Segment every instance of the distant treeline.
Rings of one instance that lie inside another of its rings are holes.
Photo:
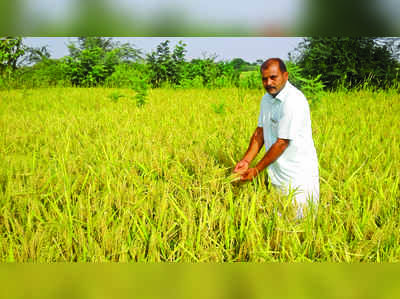
[[[168,40],[159,44],[156,50],[146,55],[140,50],[128,43],[113,42],[112,38],[94,37],[79,37],[76,42],[72,42],[68,45],[69,55],[59,59],[52,59],[47,48],[31,48],[24,45],[22,38],[2,38],[1,43],[1,62],[0,71],[2,75],[1,87],[9,86],[14,88],[25,87],[69,86],[90,87],[94,86],[129,87],[139,81],[143,81],[153,88],[164,87],[206,87],[213,88],[235,86],[241,86],[251,88],[256,88],[260,86],[258,72],[261,61],[250,63],[240,58],[236,58],[230,61],[216,61],[216,55],[187,61],[185,57],[186,51],[186,44],[180,42],[172,49]],[[251,76],[245,76],[245,79],[240,80],[240,74],[246,71],[258,71]]]
[[[180,42],[171,49],[169,40],[161,42],[153,52],[146,54],[128,43],[115,42],[112,38],[96,37],[81,37],[68,45],[69,55],[59,59],[52,59],[46,47],[34,48],[24,45],[23,38],[7,37],[0,39],[0,88],[27,88],[61,86],[91,87],[95,86],[112,87],[133,87],[139,85],[154,88],[164,87],[183,88],[217,88],[226,87],[261,88],[259,69],[263,59],[251,63],[239,58],[228,61],[217,61],[215,56],[199,58],[188,61],[186,57],[186,44]],[[350,89],[359,87],[384,88],[398,86],[399,63],[397,59],[400,50],[398,39],[388,38],[306,38],[292,54],[287,62],[291,81],[306,93],[317,93],[323,89],[334,90],[338,88]]]

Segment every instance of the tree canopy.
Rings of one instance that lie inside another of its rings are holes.
[[[0,73],[4,72],[6,69],[15,70],[17,66],[18,59],[25,54],[25,50],[23,46],[22,39],[21,37],[2,37],[0,40]]]
[[[313,78],[319,76],[322,81],[328,89],[335,88],[342,85],[349,87],[353,87],[367,82],[373,86],[380,87],[384,87],[389,85],[397,78],[399,69],[399,64],[393,56],[387,46],[376,43],[374,38],[364,37],[314,37],[305,39],[296,50],[294,60],[302,69],[303,73],[306,77]]]
[[[104,82],[106,78],[112,74],[118,64],[134,62],[141,58],[141,51],[127,43],[121,44],[117,42],[113,42],[111,38],[99,37],[79,37],[77,42],[71,42],[68,46],[70,55],[64,58],[63,63],[63,69],[70,81],[75,85],[96,85]]]

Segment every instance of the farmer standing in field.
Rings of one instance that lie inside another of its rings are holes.
[[[272,185],[286,195],[292,192],[298,207],[297,214],[299,218],[303,217],[303,208],[310,202],[317,204],[319,200],[319,180],[317,155],[312,137],[311,123],[309,106],[304,94],[288,81],[288,74],[284,62],[278,58],[272,58],[267,60],[261,65],[262,83],[267,92],[261,99],[260,112],[258,120],[258,125],[251,138],[248,149],[242,160],[236,164],[234,172],[239,174],[241,181],[249,181],[256,177],[258,173],[267,168],[269,178]],[[266,153],[253,169],[249,165],[256,156],[265,143]]]

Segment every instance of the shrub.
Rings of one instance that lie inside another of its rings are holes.
[[[116,66],[123,63],[128,63],[137,61],[140,57],[140,51],[135,49],[128,44],[121,44],[113,42],[109,39],[98,37],[82,37],[78,39],[78,45],[71,43],[69,46],[70,55],[63,58],[62,65],[65,75],[74,85],[81,86],[95,86],[104,83],[109,76],[114,73]]]
[[[105,86],[110,87],[118,87],[116,88],[124,87],[128,88],[132,86],[132,82],[139,80],[143,80],[148,81],[148,70],[146,65],[141,63],[137,63],[129,64],[124,63],[116,66],[114,71],[111,75],[106,78],[105,82]]]
[[[249,89],[258,89],[262,88],[262,84],[261,80],[260,71],[258,70],[256,71],[251,71],[243,72],[240,74],[239,87]]]
[[[345,86],[347,88],[354,88],[361,85],[367,80],[369,87],[373,86],[379,88],[390,86],[398,72],[399,63],[392,55],[386,46],[378,45],[373,38],[367,37],[320,37],[318,38],[307,38],[298,48],[295,62],[302,68],[302,74],[306,79],[315,78],[320,74],[320,79],[328,89],[334,89]]]
[[[135,98],[137,107],[141,107],[145,104],[147,103],[148,85],[146,81],[142,79],[132,79],[131,84],[132,88],[136,93]]]
[[[307,99],[310,103],[314,103],[318,102],[321,98],[323,94],[325,85],[321,81],[321,75],[319,75],[314,78],[305,78],[302,74],[303,72],[301,67],[292,62],[286,62],[286,66],[289,73],[289,81],[295,86],[303,92]]]

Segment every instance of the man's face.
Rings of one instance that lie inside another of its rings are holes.
[[[275,97],[281,90],[284,86],[288,79],[288,72],[281,72],[280,67],[279,69],[279,65],[276,61],[276,63],[271,63],[267,68],[262,71],[262,82],[265,89],[271,96]]]

